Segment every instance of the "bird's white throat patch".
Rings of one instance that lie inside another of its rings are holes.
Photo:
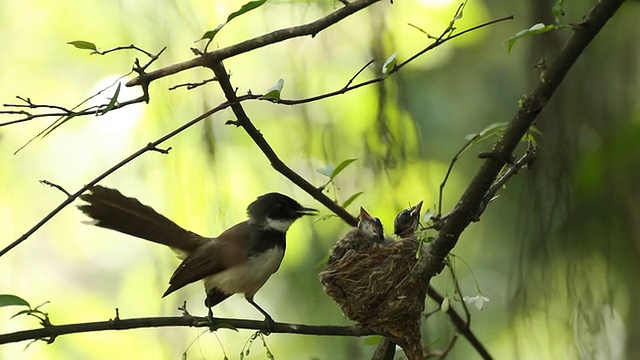
[[[275,219],[267,218],[265,228],[282,232],[286,232],[295,220],[296,219],[286,220],[279,220]]]

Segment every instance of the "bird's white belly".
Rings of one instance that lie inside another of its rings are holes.
[[[268,279],[279,267],[284,255],[284,249],[278,247],[274,247],[259,255],[250,257],[244,264],[238,265],[204,279],[206,289],[210,289],[214,287],[227,294],[242,293],[252,297],[265,283]]]

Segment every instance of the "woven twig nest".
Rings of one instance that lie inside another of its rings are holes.
[[[388,238],[380,244],[355,251],[348,251],[340,258],[329,264],[319,277],[324,286],[324,290],[341,308],[345,316],[362,326],[383,335],[402,347],[409,359],[423,359],[420,330],[420,321],[428,284],[424,276],[424,259],[420,259],[424,254],[419,242],[413,236],[396,240]]]

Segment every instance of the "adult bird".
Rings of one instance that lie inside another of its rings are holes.
[[[101,186],[92,186],[89,192],[79,197],[88,203],[77,207],[86,215],[93,219],[90,223],[97,226],[114,230],[170,247],[177,252],[182,261],[169,280],[169,286],[162,296],[164,297],[184,286],[203,279],[206,294],[205,305],[209,308],[208,317],[212,319],[212,312],[211,308],[236,293],[243,293],[246,300],[265,316],[265,321],[272,325],[274,319],[254,301],[254,295],[278,269],[282,261],[286,245],[286,232],[294,221],[306,215],[316,214],[317,210],[305,207],[289,197],[278,193],[269,193],[259,197],[247,207],[248,219],[233,226],[216,237],[204,237],[185,229],[134,198],[124,196],[117,190]]]

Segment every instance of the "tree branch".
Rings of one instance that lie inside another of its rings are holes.
[[[436,238],[428,245],[429,261],[428,267],[432,276],[438,273],[442,270],[442,262],[456,244],[460,235],[469,224],[476,219],[477,212],[483,200],[503,167],[511,157],[517,145],[533,123],[537,116],[552,96],[572,66],[587,46],[622,4],[625,0],[601,0],[592,8],[583,21],[576,25],[574,34],[567,42],[554,61],[542,75],[538,83],[531,93],[521,103],[521,107],[503,134],[494,145],[490,155],[485,161],[456,205],[452,212],[447,215],[442,228]]]
[[[273,168],[306,192],[336,214],[347,223],[352,226],[357,226],[357,219],[345,209],[336,203],[322,192],[322,190],[314,186],[286,165],[278,156],[273,149],[260,132],[253,124],[247,115],[238,98],[235,93],[235,88],[231,85],[229,76],[226,71],[221,61],[213,61],[208,65],[213,71],[229,103],[231,103],[231,108],[237,118],[237,122],[233,123],[242,127],[260,149],[270,162]]]
[[[210,64],[221,61],[227,58],[247,52],[272,44],[297,37],[306,36],[314,36],[321,31],[331,26],[349,16],[381,0],[356,0],[322,18],[306,24],[278,30],[220,49],[204,53],[200,56],[183,62],[170,65],[165,67],[142,75],[129,81],[126,85],[129,87],[139,85],[147,84],[154,80],[186,70],[197,67],[209,67]]]
[[[57,325],[47,323],[43,324],[43,328],[14,332],[15,333],[0,334],[0,344],[40,339],[49,343],[53,343],[58,336],[70,334],[111,330],[123,330],[140,328],[185,326],[209,328],[211,324],[206,317],[196,317],[189,315],[170,317],[157,317],[124,319],[116,318],[105,321]],[[363,336],[374,335],[372,331],[355,326],[334,326],[275,323],[267,328],[265,321],[225,318],[214,318],[214,322],[218,324],[223,328],[231,328],[254,330],[275,333],[283,333],[307,335],[338,336]]]

